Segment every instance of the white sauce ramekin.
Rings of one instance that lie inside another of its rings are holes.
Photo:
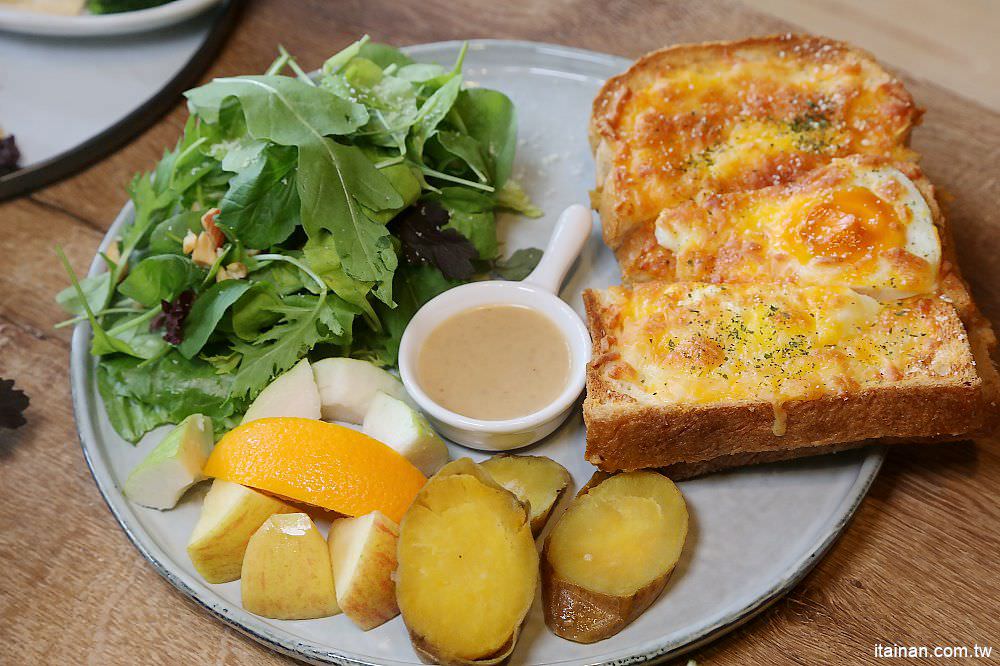
[[[591,355],[591,340],[585,324],[572,308],[557,296],[563,280],[591,233],[592,218],[589,210],[581,205],[572,205],[562,213],[540,263],[524,280],[519,282],[495,280],[469,283],[446,291],[425,304],[411,320],[402,337],[399,355],[400,376],[408,393],[443,435],[454,442],[481,450],[504,451],[529,445],[551,433],[567,418],[585,385],[586,367]],[[421,388],[416,371],[418,354],[429,334],[449,317],[473,308],[492,305],[514,305],[532,308],[552,321],[564,336],[570,349],[571,361],[566,386],[556,399],[541,409],[521,417],[502,420],[475,419],[450,411],[437,403]]]

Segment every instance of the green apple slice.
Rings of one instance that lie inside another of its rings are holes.
[[[321,415],[319,391],[314,376],[313,370],[307,359],[303,359],[295,366],[272,381],[256,398],[245,413],[242,423],[269,417],[298,417],[314,419],[320,419]]]
[[[429,478],[450,460],[447,446],[420,412],[404,402],[382,391],[376,391],[363,421],[362,431],[367,435],[389,446],[402,455]]]
[[[377,392],[381,391],[398,399],[409,400],[400,380],[381,368],[367,361],[343,357],[323,359],[313,365],[315,380],[319,388],[322,414],[323,419],[343,421],[361,425],[366,413]]]
[[[210,418],[200,414],[194,414],[187,417],[170,432],[130,474],[124,485],[124,493],[130,500],[147,507],[163,510],[171,509],[176,505],[186,490],[203,479],[202,470],[214,445],[213,426]]]

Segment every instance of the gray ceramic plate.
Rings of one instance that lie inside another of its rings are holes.
[[[759,467],[679,484],[691,509],[692,525],[683,557],[663,595],[646,613],[617,636],[592,645],[580,645],[557,638],[545,628],[538,603],[532,610],[511,664],[628,664],[678,655],[716,637],[747,620],[796,584],[833,543],[863,498],[882,461],[882,450],[864,450],[791,463]],[[342,616],[310,621],[274,621],[253,616],[241,609],[239,582],[210,586],[196,575],[183,548],[197,516],[203,490],[190,493],[176,510],[160,513],[125,501],[119,488],[130,470],[162,435],[153,432],[136,448],[119,439],[108,424],[94,381],[93,363],[87,352],[90,330],[83,325],[74,332],[71,364],[74,402],[82,447],[100,490],[128,537],[164,578],[222,620],[272,648],[310,662],[344,664],[418,664],[400,618],[364,634]],[[520,114],[520,137],[516,175],[547,214],[542,220],[504,219],[500,227],[508,250],[525,246],[543,246],[556,216],[568,203],[585,202],[594,177],[585,131],[591,100],[603,80],[627,67],[627,60],[602,54],[541,44],[497,41],[473,41],[464,67],[469,83],[501,89],[514,99]],[[619,283],[618,269],[609,250],[602,246],[597,228],[561,295],[582,313],[581,290]],[[530,450],[556,459],[571,471],[578,488],[594,471],[582,458],[584,429],[578,412],[560,430]],[[418,60],[452,63],[460,45],[452,42],[409,47],[408,52]],[[124,208],[108,236],[132,218],[131,205]],[[454,455],[483,456],[453,446]]]
[[[76,15],[55,15],[14,8],[0,7],[0,30],[25,34],[64,37],[103,37],[149,31],[181,22],[206,10],[221,0],[174,0],[166,4],[146,9],[120,13],[95,15],[87,13]]]

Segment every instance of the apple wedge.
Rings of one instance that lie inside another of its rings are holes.
[[[393,578],[397,563],[396,555],[399,530],[395,523],[376,510],[361,517],[336,519],[331,526],[328,542],[338,602],[345,615],[364,631],[377,627],[399,614]]]
[[[143,506],[161,510],[171,509],[176,505],[187,489],[206,478],[201,472],[214,446],[213,425],[211,419],[200,414],[194,414],[187,417],[170,432],[130,474],[124,485],[123,492],[131,500]]]
[[[263,389],[247,410],[241,422],[245,423],[258,419],[270,417],[298,417],[314,419],[321,419],[320,395],[314,376],[312,367],[307,359],[302,359],[292,368],[275,379]]]
[[[400,380],[381,368],[369,362],[357,359],[339,357],[325,359],[313,364],[314,376],[320,395],[322,418],[329,420],[337,420],[360,425],[377,391],[381,391],[397,399],[409,400]]]
[[[249,488],[216,478],[205,498],[200,517],[193,531],[187,547],[188,554],[196,570],[210,583],[217,584],[239,579],[247,545],[252,536],[269,517],[275,514],[296,512],[294,508],[279,500]]]
[[[394,449],[421,471],[425,476],[430,477],[449,461],[449,453],[446,445],[423,415],[405,402],[379,390],[373,398],[363,421],[362,432]]]
[[[329,553],[324,539],[308,515],[303,512],[271,515],[250,539],[242,565],[241,593],[243,606],[247,611],[264,617],[289,620],[322,618],[339,613]]]
[[[537,537],[543,529],[555,506],[572,481],[571,476],[565,467],[549,458],[541,456],[505,455],[497,455],[481,463],[482,467],[502,486],[513,493],[524,503],[528,505],[530,510],[530,523],[533,536]]]

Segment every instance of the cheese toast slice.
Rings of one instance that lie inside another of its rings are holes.
[[[704,191],[691,200],[661,212],[654,223],[636,229],[618,253],[625,282],[653,280],[723,282],[778,282],[847,286],[887,301],[937,290],[942,263],[941,214],[934,202],[933,190],[914,163],[894,163],[867,155],[833,160],[791,182],[750,191],[719,194]]]
[[[992,427],[998,414],[996,396],[977,371],[976,356],[955,306],[936,296],[918,296],[884,303],[844,287],[767,284],[718,285],[702,283],[650,283],[585,292],[584,299],[594,344],[584,405],[588,461],[606,472],[665,466],[684,476],[731,465],[810,455],[830,449],[861,445],[870,439],[950,439],[967,437]]]
[[[981,315],[960,272],[951,233],[945,221],[933,186],[913,162],[896,163],[868,155],[836,159],[801,176],[798,180],[751,191],[717,194],[704,192],[695,199],[662,212],[655,221],[637,228],[617,252],[625,284],[649,281],[736,283],[770,282],[846,286],[886,301],[918,294],[935,294],[955,306],[967,331],[979,371],[991,390],[1000,393],[1000,377],[991,359],[998,343],[990,322]]]
[[[594,101],[589,133],[597,169],[597,185],[592,201],[600,213],[605,242],[616,250],[636,226],[653,221],[662,210],[681,204],[706,189],[718,193],[748,190],[786,182],[837,157],[858,154],[882,156],[896,161],[914,161],[917,155],[907,147],[910,133],[922,114],[900,81],[887,72],[867,53],[830,39],[801,35],[782,35],[724,43],[720,42],[670,47],[642,57],[624,73],[607,81]]]

